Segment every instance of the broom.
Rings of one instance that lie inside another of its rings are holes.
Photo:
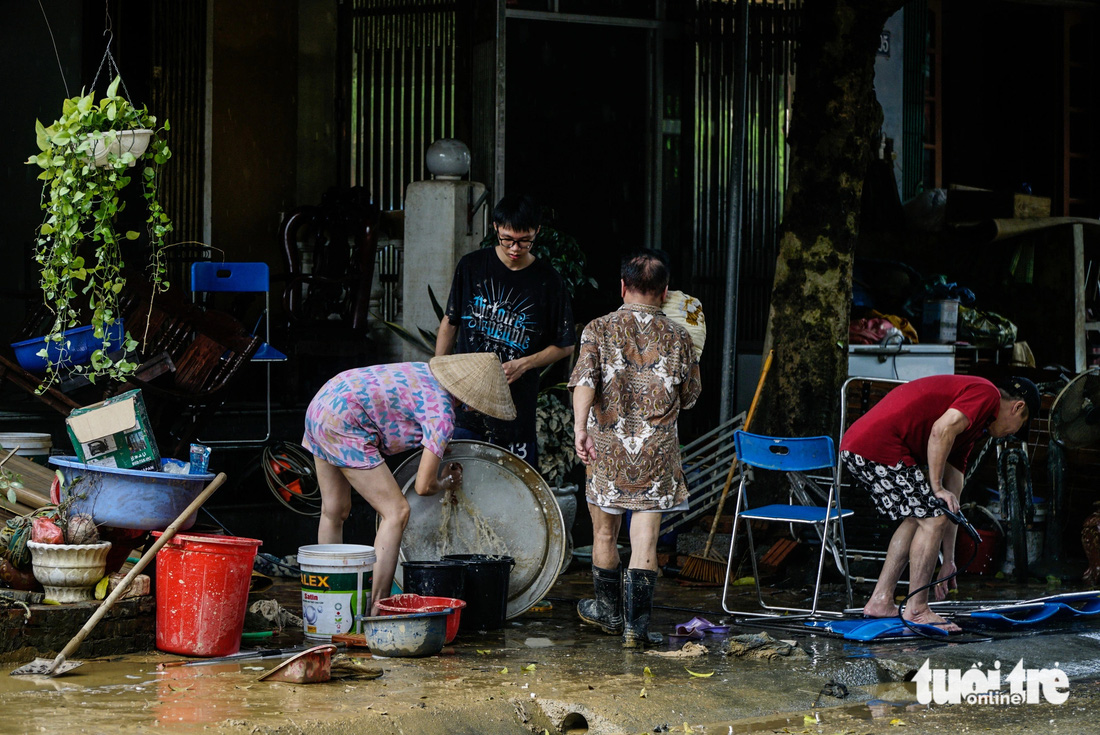
[[[679,573],[680,577],[700,582],[715,584],[721,583],[726,572],[727,560],[717,553],[712,553],[712,546],[737,465],[736,453],[732,459],[703,552],[699,554],[689,555]],[[748,430],[774,356],[774,350],[770,350],[763,365],[755,392],[743,425],[743,430]]]

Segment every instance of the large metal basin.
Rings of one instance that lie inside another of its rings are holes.
[[[565,558],[566,540],[564,523],[560,508],[547,484],[540,474],[520,458],[504,449],[484,442],[456,440],[448,446],[442,462],[457,461],[463,465],[463,493],[505,543],[508,555],[516,560],[510,575],[506,618],[512,619],[526,612],[547,593],[559,574]],[[444,540],[440,535],[442,505],[440,496],[419,497],[413,489],[421,452],[417,452],[400,465],[394,474],[411,507],[411,517],[405,531],[399,556],[399,561],[440,559],[442,554],[471,554],[492,553],[469,543],[475,534],[473,522],[468,514],[458,514],[444,549]],[[400,563],[394,579],[404,589]]]

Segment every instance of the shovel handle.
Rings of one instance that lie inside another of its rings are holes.
[[[737,457],[734,453],[725,481],[703,553],[703,557],[709,557],[718,526],[737,466]],[[769,350],[759,377],[757,386],[743,425],[743,430],[747,431],[751,423],[767,376],[770,370],[774,355],[774,350]]]
[[[157,553],[176,533],[187,519],[201,507],[204,503],[226,480],[225,473],[219,473],[172,523],[164,531],[161,535],[143,554],[113,591],[100,605],[90,618],[51,663],[50,668],[51,673],[76,651],[85,638],[114,605],[117,600],[124,594],[138,574],[144,569]]]

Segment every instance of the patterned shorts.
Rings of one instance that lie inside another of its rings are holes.
[[[871,461],[847,451],[841,451],[840,457],[851,477],[868,489],[879,512],[892,520],[909,517],[920,518],[944,515],[941,509],[931,507],[928,502],[934,495],[930,484],[921,468],[900,463],[891,467]]]

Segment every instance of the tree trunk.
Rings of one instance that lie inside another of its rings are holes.
[[[882,121],[882,113],[874,94],[874,63],[880,32],[886,20],[903,4],[898,0],[809,0],[804,4],[799,41],[791,136],[791,169],[773,288],[765,352],[774,347],[775,360],[762,401],[761,430],[781,436],[837,435],[839,410],[839,389],[847,375],[847,339],[852,283],[852,256],[858,229],[863,181]]]

